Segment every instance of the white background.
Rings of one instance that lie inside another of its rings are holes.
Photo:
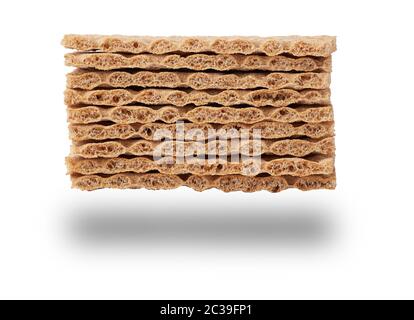
[[[412,155],[414,122],[413,87],[413,1],[147,1],[2,1],[0,5],[1,111],[0,298],[142,298],[150,299],[249,298],[414,298],[414,228]],[[69,147],[63,93],[67,69],[63,64],[64,49],[59,44],[64,33],[132,34],[141,35],[314,35],[325,34],[338,36],[338,50],[334,56],[332,95],[336,118],[338,187],[336,191],[301,192],[292,190],[278,194],[228,194],[212,191],[199,194],[187,189],[165,192],[103,190],[91,193],[71,190],[64,163]]]

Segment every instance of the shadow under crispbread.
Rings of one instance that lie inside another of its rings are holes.
[[[74,202],[66,210],[70,220],[69,227],[69,236],[79,244],[86,244],[108,245],[117,244],[124,245],[133,244],[151,248],[155,246],[168,247],[172,246],[183,247],[206,246],[219,247],[223,245],[252,247],[259,246],[269,246],[289,244],[308,245],[324,244],[332,238],[335,228],[332,214],[334,210],[329,203],[304,202],[288,206],[277,204],[273,201],[252,201],[250,206],[246,200],[238,202],[232,201],[228,198],[214,203],[207,200],[201,200],[200,206],[195,210],[193,205],[188,205],[181,203],[173,203],[169,200],[161,201],[157,203],[140,198],[139,207],[135,201],[120,203],[109,197],[98,203],[87,198],[80,202]]]

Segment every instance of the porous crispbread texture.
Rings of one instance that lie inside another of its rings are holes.
[[[207,143],[199,142],[186,142],[178,143],[175,141],[169,141],[159,142],[143,140],[123,140],[89,143],[74,143],[71,148],[71,155],[75,157],[90,158],[113,158],[124,155],[145,156],[153,156],[156,151],[161,156],[172,156],[179,155],[187,157],[193,155],[224,155],[239,154],[247,156],[257,156],[267,154],[267,155],[304,157],[313,154],[320,154],[329,156],[333,156],[335,152],[334,137],[330,137],[320,140],[289,139],[276,141],[268,140],[259,140],[232,142],[227,140],[212,141]]]
[[[270,56],[274,56],[282,54],[290,54],[296,56],[330,56],[336,49],[336,38],[329,36],[293,36],[271,37],[245,37],[241,36],[227,37],[159,37],[137,36],[103,35],[65,35],[62,44],[67,48],[84,51],[143,53],[162,54],[176,52],[191,53],[204,52],[208,52],[220,54],[246,54],[261,53]]]
[[[84,71],[79,69],[67,75],[67,88],[91,90],[98,88],[126,88],[135,86],[140,87],[188,88],[199,90],[210,89],[253,89],[257,88],[278,89],[288,88],[297,90],[310,89],[325,89],[329,88],[330,82],[330,73],[250,73],[236,74],[216,73],[194,72],[162,72],[140,71],[136,72],[116,71],[104,72],[106,71]]]
[[[212,123],[223,124],[236,123],[251,124],[265,121],[288,122],[286,123],[301,122],[314,123],[332,121],[334,120],[332,106],[327,106],[308,107],[302,106],[274,108],[270,107],[256,108],[252,107],[246,108],[222,107],[198,107],[194,108],[190,107],[162,107],[156,110],[152,107],[136,106],[125,106],[109,108],[92,106],[77,108],[68,108],[68,122],[75,124],[84,124],[95,123],[103,121],[110,121],[114,123],[125,124],[132,124],[136,123],[143,124],[159,121],[167,123],[175,123],[181,120],[186,120],[195,123]]]
[[[196,54],[187,56],[173,55],[150,55],[146,54],[138,55],[131,55],[107,53],[71,53],[65,55],[65,64],[68,66],[82,68],[91,68],[99,70],[130,69],[158,70],[163,69],[169,69],[173,70],[182,69],[186,69],[198,71],[210,70],[225,71],[259,71],[288,72],[292,71],[303,72],[330,72],[332,67],[332,61],[331,57],[321,58],[309,57],[295,58],[283,56],[270,57],[257,55],[250,55],[246,56],[238,55],[218,55]]]
[[[110,176],[89,175],[85,176],[72,175],[72,187],[89,191],[105,188],[124,189],[139,189],[143,188],[151,190],[168,190],[186,186],[199,192],[214,188],[218,189],[225,192],[233,192],[237,191],[248,192],[268,191],[274,193],[282,191],[291,188],[295,188],[304,191],[322,189],[335,189],[336,185],[336,178],[335,174],[325,176],[321,175],[304,177],[276,177],[272,176],[260,177],[250,177],[238,175],[216,176],[201,176],[193,175],[185,176],[169,175],[158,173],[145,174],[123,173]]]
[[[129,90],[123,89],[81,91],[83,90],[67,89],[65,92],[65,101],[67,105],[75,105],[84,104],[91,105],[120,106],[135,103],[141,103],[149,105],[164,105],[183,106],[192,104],[199,106],[210,104],[219,104],[225,106],[250,105],[256,107],[269,106],[278,107],[282,107],[294,104],[330,104],[330,90],[306,90],[298,91],[290,89],[283,89],[275,90],[271,89],[249,90],[220,90],[200,91],[191,89],[186,91],[182,90],[158,89]]]
[[[85,175],[100,174],[113,174],[129,172],[140,173],[145,173],[156,171],[161,173],[179,175],[184,174],[207,175],[221,175],[238,174],[248,176],[255,176],[264,173],[274,176],[290,175],[293,176],[305,176],[321,174],[325,175],[334,173],[334,162],[333,158],[322,158],[318,157],[315,159],[291,158],[284,158],[268,160],[258,158],[248,157],[244,159],[226,159],[216,158],[207,160],[198,158],[177,159],[173,157],[164,157],[157,160],[147,157],[122,158],[122,157],[107,159],[86,159],[71,157],[67,157],[66,162],[69,174],[81,174]]]
[[[183,138],[188,141],[198,141],[217,138],[224,139],[240,138],[244,133],[248,134],[247,138],[266,139],[277,139],[302,136],[316,139],[321,138],[330,137],[334,135],[334,126],[333,122],[326,122],[313,124],[309,123],[303,124],[294,124],[274,122],[261,122],[252,125],[242,124],[231,124],[223,125],[186,123],[181,125],[184,130]],[[165,139],[170,140],[177,139],[177,132],[180,133],[181,127],[174,124],[149,123],[144,125],[126,124],[102,125],[98,124],[80,125],[69,125],[70,138],[76,141],[118,139],[142,138],[148,140],[158,140]],[[246,132],[240,131],[245,130]]]

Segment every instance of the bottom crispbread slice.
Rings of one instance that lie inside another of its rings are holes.
[[[198,176],[194,175],[186,176],[169,175],[157,173],[151,174],[143,174],[125,173],[109,176],[90,175],[86,176],[72,176],[72,187],[78,189],[90,191],[103,188],[126,189],[139,189],[143,188],[151,190],[166,190],[178,188],[182,186],[186,186],[199,192],[214,188],[227,192],[241,191],[246,192],[255,192],[260,191],[279,192],[291,188],[295,188],[304,191],[322,189],[335,189],[336,185],[336,178],[335,174],[324,176],[292,177],[288,176],[284,177],[274,177],[270,176],[262,177],[249,177],[237,175],[219,176]]]
[[[100,159],[85,159],[70,157],[66,158],[66,162],[69,173],[74,173],[87,175],[94,174],[114,174],[126,172],[145,173],[155,171],[166,174],[224,175],[235,174],[239,174],[247,176],[255,176],[264,173],[274,176],[281,176],[285,175],[298,176],[305,176],[321,174],[327,175],[334,172],[334,159],[321,157],[318,156],[307,159],[299,158],[276,158],[265,159],[250,157],[243,159],[237,157],[226,159],[216,158],[212,159],[192,158],[184,159],[179,159],[171,157],[166,157],[156,160],[149,157],[120,158]]]
[[[123,140],[89,143],[76,143],[72,145],[71,151],[71,155],[86,158],[112,158],[124,155],[147,156],[153,156],[156,151],[162,156],[173,156],[179,154],[183,156],[188,156],[193,155],[196,151],[198,155],[230,155],[235,153],[250,156],[258,156],[264,154],[272,154],[278,156],[282,156],[289,155],[297,157],[303,157],[312,154],[333,155],[335,151],[335,145],[333,136],[320,140],[288,139],[276,141],[272,140],[267,140],[241,141],[237,143],[232,143],[227,140],[213,141],[207,143],[201,142],[182,142],[181,144],[174,141],[169,141],[159,142],[143,140]]]

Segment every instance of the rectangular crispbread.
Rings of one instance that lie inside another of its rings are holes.
[[[293,137],[307,137],[316,139],[334,136],[334,122],[298,124],[294,124],[275,122],[266,122],[266,121],[250,125],[244,124],[230,124],[224,125],[183,123],[181,127],[184,129],[183,138],[189,141],[204,141],[208,139],[233,139],[241,138],[241,134],[246,134],[247,138],[266,139],[279,139]],[[147,140],[159,140],[163,139],[172,140],[177,138],[177,133],[180,132],[181,126],[174,124],[150,123],[142,125],[121,124],[105,125],[98,124],[78,125],[69,125],[70,138],[76,141],[100,140],[115,139],[123,139],[141,138]]]
[[[84,176],[78,175],[72,175],[72,187],[90,191],[103,188],[126,189],[138,189],[143,188],[151,190],[167,190],[174,189],[185,186],[200,192],[215,188],[225,192],[233,192],[238,191],[247,192],[268,191],[274,193],[282,191],[291,188],[295,188],[304,191],[323,189],[335,189],[336,185],[336,178],[335,174],[325,176],[321,175],[302,177],[281,176],[279,177],[270,176],[260,177],[249,177],[237,175],[217,176],[203,176],[191,175],[181,176],[156,173],[145,174],[123,173],[109,176],[91,175]]]
[[[330,73],[316,73],[312,72],[306,73],[245,73],[241,74],[235,73],[224,73],[188,72],[166,71],[155,72],[151,71],[136,71],[132,72],[122,71],[84,71],[80,69],[67,75],[67,88],[90,90],[98,88],[117,88],[140,87],[146,88],[150,87],[171,88],[190,88],[198,90],[215,89],[255,89],[259,88],[270,89],[293,89],[297,90],[310,89],[328,89],[330,84]]]
[[[154,70],[168,69],[172,70],[185,69],[197,71],[215,70],[218,71],[258,71],[281,72],[331,72],[332,62],[331,57],[317,58],[319,57],[303,57],[297,58],[282,56],[276,56],[272,57],[257,55],[218,55],[196,54],[185,56],[174,54],[162,55],[140,54],[136,55],[126,54],[102,53],[80,53],[70,53],[65,55],[65,64],[68,66],[82,68],[91,68],[99,70],[131,69]]]
[[[159,37],[137,36],[105,35],[65,35],[61,43],[67,48],[84,51],[119,52],[160,54],[179,52],[186,53],[191,53],[206,52],[218,54],[245,54],[245,55],[257,53],[264,54],[268,56],[275,56],[283,54],[289,54],[295,56],[320,56],[325,57],[331,55],[336,49],[336,38],[329,36],[293,36],[271,37],[244,37],[240,36],[228,37]]]
[[[135,103],[139,103],[151,105],[170,105],[177,106],[194,105],[198,106],[210,104],[219,104],[223,106],[228,106],[247,105],[257,107],[269,106],[278,107],[282,107],[294,104],[330,104],[330,90],[306,90],[298,91],[290,89],[284,89],[274,90],[270,89],[250,90],[191,90],[154,89],[132,90],[123,89],[103,90],[93,90],[89,91],[70,89],[65,90],[65,101],[67,105],[90,104],[94,105],[119,106]]]
[[[187,187],[200,192],[213,189],[229,192],[247,192],[268,191],[274,193],[293,188],[301,190],[336,189],[334,112],[331,103],[331,90],[332,53],[336,50],[336,36],[231,37],[166,37],[71,34],[63,37],[62,45],[75,51],[65,54],[65,65],[77,68],[67,75],[65,97],[69,135],[72,142],[70,155],[66,159],[66,166],[74,188],[91,191],[103,188],[165,190]]]
[[[299,122],[314,123],[334,121],[332,105],[310,107],[305,106],[285,107],[278,108],[268,107],[257,108],[251,107],[245,108],[223,107],[175,107],[173,106],[156,108],[143,106],[125,106],[106,108],[108,107],[89,106],[77,108],[68,108],[68,122],[75,124],[84,124],[95,123],[103,121],[109,121],[120,124],[135,124],[133,123],[145,124],[160,121],[167,123],[175,123],[178,121],[183,120],[195,123],[209,123],[226,124],[233,123],[252,124],[264,121],[284,122],[288,123]]]
[[[189,142],[163,141],[164,142],[131,139],[129,140],[116,140],[101,142],[74,142],[71,147],[71,156],[89,159],[94,158],[113,158],[121,156],[152,156],[156,153],[162,156],[173,156],[178,154],[182,156],[201,155],[227,155],[240,154],[246,156],[258,156],[263,155],[286,156],[303,157],[313,154],[319,154],[329,156],[333,156],[335,152],[335,145],[333,136],[319,140],[309,139],[296,139],[240,141],[231,141],[225,140],[206,142]]]
[[[184,174],[207,175],[223,175],[236,174],[254,176],[265,173],[274,176],[290,175],[293,176],[305,176],[321,174],[327,175],[334,173],[334,159],[319,156],[314,159],[290,158],[270,158],[268,160],[250,157],[234,160],[217,158],[209,159],[195,158],[179,159],[172,157],[165,157],[155,160],[150,157],[144,157],[124,158],[120,157],[107,159],[84,159],[73,157],[68,157],[66,161],[68,172],[72,174],[76,173],[85,175],[100,174],[113,174],[129,172],[140,173],[146,173],[154,171],[166,174]]]

